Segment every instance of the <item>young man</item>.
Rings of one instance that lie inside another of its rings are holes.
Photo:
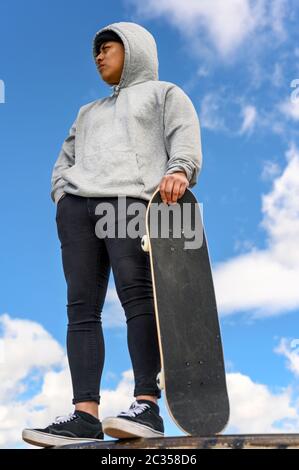
[[[164,204],[174,204],[184,193],[187,187],[191,188],[196,184],[202,161],[199,120],[191,100],[176,84],[158,80],[158,61],[156,43],[151,33],[136,23],[121,22],[108,25],[97,32],[93,41],[93,56],[102,79],[113,88],[113,93],[108,97],[91,102],[81,107],[66,139],[53,169],[51,198],[57,204],[56,223],[61,246],[63,266],[67,287],[67,312],[68,316],[67,349],[73,388],[75,411],[66,416],[59,417],[45,429],[25,429],[22,436],[25,441],[41,446],[51,446],[87,440],[102,440],[104,432],[113,437],[155,437],[164,435],[164,426],[157,401],[162,395],[156,383],[156,377],[161,368],[155,319],[149,255],[141,250],[140,238],[99,238],[95,232],[95,227],[100,218],[95,207],[104,202],[116,207],[119,196],[126,196],[126,206],[138,202],[146,207],[154,191],[159,187]],[[127,412],[99,421],[100,384],[105,352],[101,318],[110,272],[112,267],[117,292],[126,315],[128,345],[135,378],[134,401]],[[126,215],[126,225],[133,216]]]

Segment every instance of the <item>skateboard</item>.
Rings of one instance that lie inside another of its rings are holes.
[[[192,436],[219,434],[226,426],[229,416],[229,403],[226,383],[224,362],[217,308],[207,242],[203,226],[199,205],[193,193],[188,188],[182,197],[173,205],[164,204],[158,188],[152,196],[146,209],[145,232],[141,240],[141,248],[149,254],[152,278],[155,312],[161,362],[161,370],[157,378],[159,389],[164,390],[166,404],[169,414],[178,427],[185,433]],[[190,243],[192,229],[197,236],[197,243]]]

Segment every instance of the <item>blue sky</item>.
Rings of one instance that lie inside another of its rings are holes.
[[[133,21],[146,27],[156,38],[159,58],[159,79],[176,83],[190,96],[200,118],[203,155],[203,168],[194,192],[204,206],[204,219],[214,271],[232,411],[230,424],[225,432],[296,432],[299,428],[298,392],[299,360],[298,348],[292,347],[292,340],[298,338],[299,291],[297,287],[299,271],[299,138],[298,134],[299,104],[291,98],[291,81],[299,77],[298,8],[293,0],[238,0],[166,1],[150,0],[102,1],[88,0],[84,3],[69,1],[6,0],[1,2],[0,57],[0,145],[1,165],[0,206],[2,222],[1,237],[1,291],[0,304],[1,340],[0,375],[1,379],[0,410],[3,426],[0,430],[0,447],[21,447],[20,430],[25,426],[46,425],[56,414],[68,414],[71,403],[65,354],[66,314],[66,290],[55,223],[55,206],[50,197],[51,172],[63,141],[81,105],[109,95],[111,90],[101,79],[94,65],[92,54],[92,39],[96,31],[107,24],[120,21]],[[129,356],[127,351],[124,313],[115,293],[112,273],[103,315],[106,346],[106,360],[102,383],[104,416],[131,402],[133,386]],[[171,421],[161,400],[167,435],[183,435]]]

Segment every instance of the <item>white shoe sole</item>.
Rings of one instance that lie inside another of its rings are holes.
[[[93,442],[103,442],[103,439],[81,438],[73,438],[64,436],[60,436],[33,430],[28,429],[24,429],[22,433],[22,439],[26,442],[33,445],[41,447],[49,447],[80,443]]]
[[[102,428],[104,433],[112,437],[117,438],[134,438],[138,437],[147,438],[160,437],[164,437],[164,433],[155,430],[149,427],[127,420],[123,418],[111,417],[107,417],[102,422]]]

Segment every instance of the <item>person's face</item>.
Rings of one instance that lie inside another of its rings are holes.
[[[103,80],[110,85],[115,85],[119,83],[121,76],[123,68],[125,53],[123,44],[115,41],[109,41],[102,44],[98,53],[96,57],[97,66]]]

